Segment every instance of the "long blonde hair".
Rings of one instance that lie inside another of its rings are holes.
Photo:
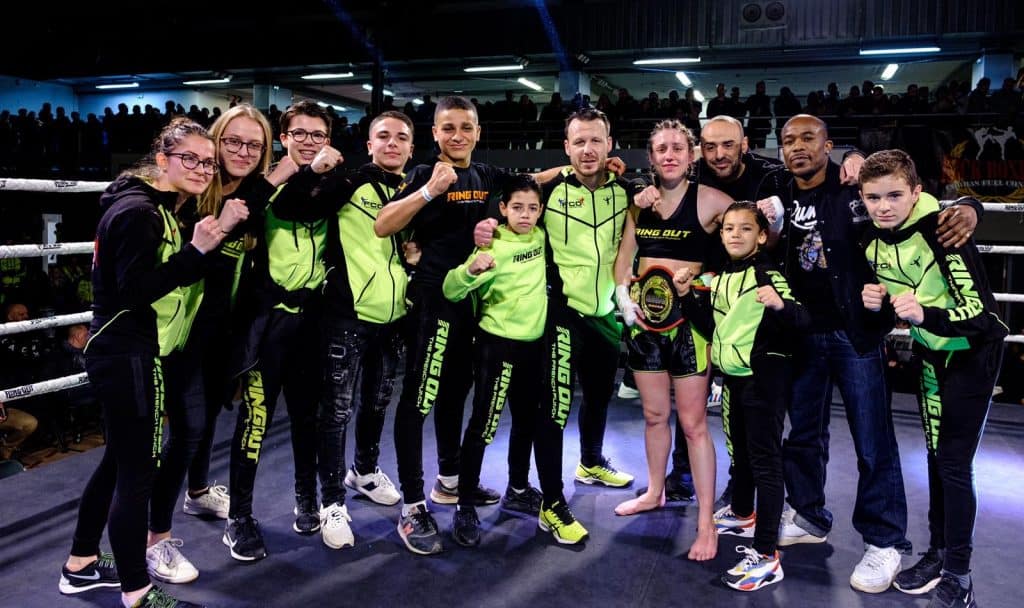
[[[222,146],[221,138],[229,123],[236,118],[243,117],[252,119],[259,124],[264,134],[264,146],[259,164],[255,170],[261,173],[267,173],[271,165],[273,137],[271,128],[268,120],[258,109],[248,104],[239,104],[227,110],[210,126],[209,134],[215,143],[217,161],[220,162],[220,154]],[[199,198],[198,209],[200,216],[213,215],[219,215],[223,201],[223,172],[226,170],[222,167],[215,175],[210,185]]]

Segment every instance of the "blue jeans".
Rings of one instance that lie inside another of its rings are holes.
[[[791,431],[783,446],[784,474],[789,503],[797,513],[796,523],[812,534],[824,537],[832,527],[832,514],[825,507],[826,466],[829,458],[829,424],[833,386],[839,386],[856,452],[859,475],[856,500],[852,519],[854,527],[867,543],[880,547],[894,547],[909,551],[910,543],[906,538],[907,516],[906,498],[891,413],[891,393],[886,384],[885,362],[881,347],[862,355],[854,349],[843,330],[805,335],[795,357],[793,395],[789,408]]]

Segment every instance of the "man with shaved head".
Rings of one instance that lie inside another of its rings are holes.
[[[832,146],[824,121],[807,114],[792,117],[782,129],[781,142],[785,164],[792,177],[784,202],[785,222],[776,251],[795,296],[812,314],[811,332],[801,337],[794,361],[795,375],[789,413],[792,429],[784,444],[784,470],[789,506],[783,516],[778,545],[824,542],[832,526],[832,515],[825,507],[825,485],[829,435],[828,428],[833,388],[839,388],[856,450],[859,478],[852,522],[866,543],[866,552],[849,579],[852,588],[876,594],[887,590],[900,567],[900,551],[911,548],[906,536],[907,506],[891,414],[890,391],[886,384],[882,340],[888,328],[881,316],[863,309],[860,294],[864,284],[876,282],[857,241],[869,219],[856,187],[843,185],[840,167],[829,159]],[[943,212],[938,233],[945,246],[963,244],[976,225],[980,206],[958,205]]]

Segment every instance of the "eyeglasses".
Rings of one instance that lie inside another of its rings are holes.
[[[307,131],[303,129],[295,129],[286,132],[295,142],[302,143],[309,137],[314,144],[322,144],[327,140],[328,134],[322,131]]]
[[[221,138],[220,141],[229,153],[238,153],[241,149],[244,146],[249,153],[255,155],[259,155],[265,147],[263,143],[254,141],[246,142],[236,138]]]
[[[166,156],[174,156],[179,157],[182,165],[185,169],[193,170],[202,165],[204,174],[211,175],[215,174],[219,169],[219,164],[212,159],[202,160],[194,154],[188,153],[165,153]]]

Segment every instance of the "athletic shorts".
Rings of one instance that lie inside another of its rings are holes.
[[[691,326],[690,322],[685,322],[666,332],[652,332],[636,326],[630,328],[627,340],[628,354],[627,365],[635,372],[666,372],[675,377],[683,377],[703,374],[707,369],[707,340]]]

